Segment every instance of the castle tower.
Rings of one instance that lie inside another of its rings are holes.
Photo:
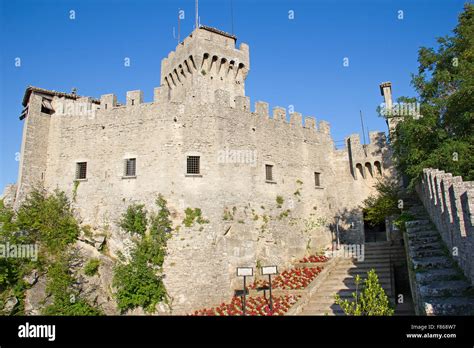
[[[394,134],[397,124],[404,118],[398,117],[393,113],[392,90],[391,82],[384,82],[380,84],[380,90],[381,94],[384,98],[385,107],[384,108],[384,113],[389,131],[389,135],[390,139],[393,139]]]
[[[214,102],[214,92],[219,89],[229,92],[232,104],[237,96],[245,96],[245,82],[249,69],[249,46],[242,42],[237,50],[236,45],[236,37],[232,35],[216,29],[204,26],[200,26],[189,35],[183,42],[179,43],[175,51],[169,53],[168,57],[163,59],[161,63],[161,82],[163,97],[170,101],[206,104]]]

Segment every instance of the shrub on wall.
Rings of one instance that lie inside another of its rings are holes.
[[[167,203],[163,196],[159,195],[155,202],[159,211],[150,217],[149,225],[149,233],[143,235],[141,239],[134,244],[130,259],[127,263],[123,258],[115,267],[114,272],[113,284],[116,289],[115,296],[117,300],[118,308],[121,312],[138,307],[142,307],[145,311],[150,313],[155,311],[156,304],[167,299],[166,294],[166,290],[162,281],[162,275],[157,274],[161,269],[165,258],[167,241],[170,236],[172,223],[170,219],[170,212],[167,207]],[[143,230],[146,231],[148,227],[146,223]]]
[[[16,223],[19,230],[25,231],[25,235],[30,243],[38,241],[47,248],[47,251],[53,254],[61,252],[70,244],[76,241],[79,234],[79,226],[74,216],[69,202],[64,192],[57,191],[53,194],[47,195],[45,191],[33,190],[19,209],[16,219]]]
[[[47,278],[47,291],[53,301],[50,305],[43,309],[42,313],[46,315],[96,315],[102,313],[98,309],[92,306],[79,296],[78,290],[73,287],[77,282],[72,273],[69,261],[72,253],[70,246],[76,241],[80,230],[69,202],[64,192],[57,191],[48,195],[44,190],[33,190],[28,196],[16,214],[10,209],[4,206],[3,202],[0,203],[0,243],[21,244],[35,244],[39,253],[37,261],[30,258],[0,258],[0,300],[12,295],[19,300],[19,303],[11,314],[23,314],[25,290],[31,287],[22,278],[28,275],[35,269]]]
[[[126,231],[130,233],[136,233],[134,234],[144,235],[146,231],[148,221],[147,216],[147,212],[143,204],[133,204],[128,207],[126,212],[122,216],[120,223],[120,227]]]
[[[48,267],[48,281],[46,290],[53,299],[53,303],[46,307],[41,313],[45,315],[61,315],[72,316],[95,315],[99,315],[103,314],[100,310],[89,304],[86,300],[82,298],[74,287],[75,280],[71,272],[70,259],[68,256],[62,256],[55,262]]]
[[[95,259],[90,259],[84,268],[84,272],[87,276],[91,276],[95,275],[98,271],[100,265],[100,261],[101,260],[93,258]]]

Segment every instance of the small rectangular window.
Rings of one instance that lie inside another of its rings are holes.
[[[273,165],[268,165],[268,163],[265,167],[266,181],[273,181]]]
[[[82,180],[87,178],[87,162],[79,162],[77,163],[76,164],[76,179],[78,180]]]
[[[320,178],[320,174],[322,174],[318,172],[314,172],[315,185],[316,187],[320,187],[321,185]]]
[[[136,176],[136,158],[125,159],[125,176],[128,177],[132,177]]]
[[[50,115],[54,113],[54,109],[52,105],[52,100],[46,98],[42,98],[41,112],[44,113],[48,114]]]
[[[200,174],[200,156],[187,156],[187,174]]]

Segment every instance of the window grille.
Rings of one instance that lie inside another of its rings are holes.
[[[315,185],[316,187],[320,187],[321,185],[320,179],[321,173],[317,172],[314,172]]]
[[[77,180],[86,179],[87,177],[87,162],[79,162],[77,163],[76,164],[76,178]]]
[[[265,165],[266,179],[266,181],[273,181],[273,165],[267,165],[269,164]]]
[[[187,174],[200,174],[200,156],[188,156],[187,159]]]
[[[125,159],[125,176],[130,177],[136,176],[136,158]]]

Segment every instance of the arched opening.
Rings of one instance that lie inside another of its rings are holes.
[[[192,55],[189,56],[189,60],[191,63],[193,68],[197,70],[194,60]]]
[[[367,162],[366,164],[365,162],[365,167],[368,174],[367,177],[370,178],[368,177],[373,177],[373,174],[372,167],[371,163]]]
[[[362,165],[359,163],[357,163],[356,166],[356,170],[357,176],[360,176],[361,178],[365,178],[364,173],[364,171]]]
[[[217,66],[216,62],[218,61],[218,57],[214,55],[212,58],[211,62],[210,63],[209,72],[217,72]]]
[[[374,164],[375,170],[375,174],[378,176],[382,176],[382,170],[381,163],[379,161],[375,161]]]
[[[226,58],[222,58],[220,62],[219,69],[219,73],[221,73],[226,72],[223,70],[223,66],[225,67],[226,62],[227,64],[227,60]]]

